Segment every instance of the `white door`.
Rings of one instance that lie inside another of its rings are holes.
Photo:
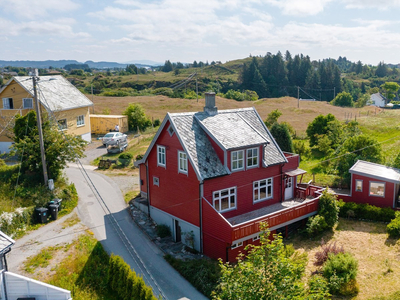
[[[284,182],[285,184],[285,200],[292,199],[293,197],[293,177],[287,177]]]

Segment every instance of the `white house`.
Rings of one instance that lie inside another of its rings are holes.
[[[376,106],[379,107],[385,107],[388,102],[388,100],[380,93],[375,93],[370,96],[370,105]]]

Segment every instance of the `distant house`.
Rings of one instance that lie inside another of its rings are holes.
[[[280,232],[284,235],[294,226],[303,222],[309,217],[317,213],[320,189],[308,185],[298,186],[297,181],[306,172],[298,168],[299,155],[282,152],[254,107],[219,111],[215,105],[215,93],[206,93],[206,104],[203,112],[177,113],[167,114],[142,160],[135,163],[139,168],[142,197],[147,200],[148,213],[157,224],[166,224],[170,229],[176,242],[181,242],[213,258],[221,258],[225,261],[233,261],[246,245],[259,243],[261,231],[259,227],[260,222],[267,222],[272,233]]]
[[[349,195],[339,195],[340,198],[348,202],[365,203],[381,207],[385,207],[394,208],[399,207],[398,198],[399,198],[400,176],[400,170],[382,165],[365,161],[359,160],[350,168],[351,178],[351,187]]]
[[[37,92],[41,110],[52,114],[56,118],[60,130],[65,130],[67,133],[81,136],[85,140],[91,142],[91,131],[89,113],[89,108],[94,104],[67,80],[63,76],[57,75],[52,76],[40,76],[37,85]],[[0,153],[9,152],[9,148],[12,144],[13,119],[17,114],[24,115],[34,108],[33,100],[34,96],[32,77],[28,76],[18,77],[11,78],[0,91],[0,97],[2,100],[0,103]]]
[[[22,276],[11,272],[7,271],[6,254],[11,251],[11,247],[15,244],[15,241],[5,234],[0,231],[0,299],[13,300],[24,299],[47,300],[71,300],[71,292],[45,283]]]
[[[370,102],[369,100],[370,105],[380,107],[385,107],[388,102],[388,100],[380,93],[375,93],[370,96]]]

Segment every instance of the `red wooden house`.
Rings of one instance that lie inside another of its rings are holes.
[[[299,155],[283,153],[276,143],[260,117],[254,108],[247,108],[218,111],[215,105],[215,93],[207,93],[204,112],[167,114],[142,160],[135,163],[140,169],[141,195],[148,200],[148,213],[156,223],[169,226],[175,239],[213,258],[221,258],[226,261],[234,259],[247,243],[258,243],[260,231],[259,222],[268,222],[272,233],[278,229],[285,232],[289,225],[304,220],[317,212],[319,194],[317,189],[310,186],[297,187],[297,177],[306,172],[298,168]]]
[[[338,194],[339,198],[345,201],[349,201],[357,203],[366,203],[380,207],[386,207],[395,208],[399,206],[398,197],[399,199],[400,175],[400,170],[382,165],[365,161],[359,160],[350,168],[351,180],[350,194]]]

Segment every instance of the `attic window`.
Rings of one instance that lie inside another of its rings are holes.
[[[168,131],[171,137],[174,133],[174,130],[172,126],[171,125],[168,127]]]

